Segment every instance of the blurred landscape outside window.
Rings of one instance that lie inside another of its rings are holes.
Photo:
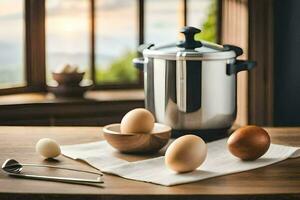
[[[96,0],[95,9],[95,16],[96,14],[95,23],[96,49],[95,53],[96,63],[96,83],[103,84],[138,83],[138,71],[132,65],[132,60],[136,55],[136,48],[138,44],[138,17],[137,0],[105,0],[107,1],[100,0]]]
[[[137,83],[139,80],[138,71],[132,65],[132,58],[137,56],[136,49],[138,46],[138,0],[95,0],[95,76],[96,84],[110,84]],[[46,64],[47,80],[51,80],[51,72],[62,65],[69,63],[70,64],[78,65],[80,69],[87,72],[86,78],[91,79],[91,68],[90,35],[91,27],[90,1],[86,0],[46,0]],[[6,85],[25,84],[24,39],[24,1],[18,0],[0,0],[0,87]],[[176,42],[179,38],[178,30],[183,26],[183,5],[181,0],[144,0],[145,4],[144,15],[145,20],[144,27],[144,33],[145,43],[163,44]],[[217,4],[216,0],[187,0],[187,25],[197,27],[202,30],[201,34],[196,35],[196,39],[200,39],[215,42],[217,35]]]
[[[135,12],[136,1],[128,0],[122,1],[121,5],[115,1],[106,1],[109,8],[105,10],[104,1],[99,1],[96,23],[98,24],[97,31],[97,45],[99,48],[99,52],[103,51],[112,52],[113,56],[101,56],[101,53],[96,55],[97,64],[96,73],[96,79],[101,83],[109,82],[120,83],[130,83],[138,81],[138,72],[132,65],[132,60],[136,54],[135,50],[137,46],[137,20],[133,18],[139,15]],[[173,43],[178,40],[178,32],[182,25],[183,16],[181,0],[145,0],[145,27],[144,31],[145,35],[145,43],[166,44]],[[212,42],[216,42],[216,18],[217,20],[216,0],[188,0],[187,3],[188,8],[187,25],[197,27],[202,30],[201,34],[196,34],[196,39],[206,40]],[[106,20],[101,27],[101,18]],[[116,34],[118,28],[122,34]],[[105,67],[100,66],[102,62]],[[104,34],[110,31],[110,34]],[[108,14],[109,10],[112,12]],[[104,25],[106,22],[107,26]]]
[[[202,30],[200,34],[195,35],[195,39],[198,40],[203,40],[216,43],[217,41],[217,0],[188,0],[188,10],[191,12],[188,12],[187,21],[188,19],[188,24],[192,26],[198,27]],[[196,8],[201,8],[205,10],[207,12],[201,12]]]
[[[165,1],[157,0],[145,0],[145,43],[152,43],[156,45],[163,45],[173,43],[178,40],[178,32],[182,25],[183,27],[183,16],[181,0],[163,0]]]
[[[25,36],[24,31],[24,0],[1,0],[0,3],[0,88],[7,88],[11,87],[24,86],[26,83],[25,71],[24,48],[24,40]]]
[[[89,45],[90,27],[90,6],[89,1],[85,0],[47,0],[46,3],[46,70],[46,76],[48,81],[52,80],[51,73],[61,66],[66,64],[77,65],[82,71],[86,71],[87,73],[85,77],[90,79],[90,49]]]

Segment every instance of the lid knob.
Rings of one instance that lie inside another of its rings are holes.
[[[202,43],[200,41],[196,41],[194,38],[195,34],[200,33],[201,31],[201,30],[194,27],[193,27],[185,26],[187,27],[183,27],[180,32],[184,34],[185,36],[185,41],[182,41],[178,42],[177,47],[188,49],[194,49],[202,46]]]

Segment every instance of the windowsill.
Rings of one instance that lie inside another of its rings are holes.
[[[39,92],[33,93],[26,93],[20,94],[6,95],[0,96],[0,105],[14,105],[37,104],[48,104],[71,103],[78,103],[83,102],[81,103],[87,102],[85,103],[94,102],[99,102],[122,101],[144,101],[144,91],[141,89],[136,89],[134,90],[116,90],[94,91],[90,91],[86,92],[84,98],[55,98],[54,94],[48,93],[43,93]]]
[[[85,98],[55,98],[52,94],[44,93],[28,93],[9,95],[0,96],[0,125],[22,125],[53,126],[51,125],[59,126],[63,125],[76,126],[102,126],[108,124],[120,122],[122,118],[128,111],[138,107],[144,107],[144,94],[143,90],[117,90],[103,91],[100,90],[96,91],[90,91],[86,93]]]

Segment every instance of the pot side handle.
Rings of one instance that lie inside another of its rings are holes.
[[[235,52],[236,56],[237,57],[243,54],[243,52],[242,48],[236,46],[234,45],[226,44],[222,46],[225,48],[223,49],[228,50],[233,50]]]
[[[241,60],[236,60],[236,62],[231,64],[227,64],[226,69],[226,74],[229,75],[236,74],[241,71],[246,71],[250,70],[256,66],[256,62],[255,61]]]
[[[135,67],[140,70],[143,71],[144,69],[144,65],[147,64],[147,60],[146,62],[145,58],[141,57],[139,58],[134,58],[132,61],[132,62],[134,66]],[[140,54],[142,54],[145,49],[149,49],[153,47],[155,45],[152,43],[148,43],[150,44],[141,44],[138,48],[139,55]]]
[[[134,66],[138,69],[142,71],[144,70],[144,65],[147,64],[146,60],[142,57],[138,58],[134,58],[132,61]]]

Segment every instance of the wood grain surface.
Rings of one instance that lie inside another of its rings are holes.
[[[32,180],[18,179],[9,177],[1,171],[0,174],[0,199],[95,199],[206,199],[300,199],[300,158],[295,159],[291,159],[266,167],[250,171],[208,179],[193,183],[170,187],[166,187],[153,184],[128,180],[115,176],[105,174],[104,177],[105,184],[101,187],[88,186]],[[8,158],[13,158],[23,163],[31,163],[50,164],[88,170],[95,170],[84,163],[69,159],[60,155],[56,161],[45,161],[39,155],[35,153],[35,143],[41,138],[47,137],[55,139],[61,144],[75,144],[102,140],[102,133],[100,127],[0,127],[0,163],[2,163]],[[295,146],[300,146],[300,128],[267,128],[271,136],[273,143],[283,144]],[[87,177],[87,174],[72,174],[73,172],[44,169],[35,170],[27,168],[27,172],[55,175]],[[127,160],[139,160],[142,156],[124,155],[117,155]]]

